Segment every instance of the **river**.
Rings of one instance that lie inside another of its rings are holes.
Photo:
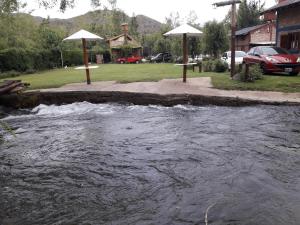
[[[204,107],[179,105],[174,107],[123,105],[113,104],[94,104],[84,102],[58,106],[49,106],[41,105],[33,109],[9,112],[3,120],[11,126],[16,135],[4,133],[5,141],[0,144],[0,225],[99,225],[198,225],[205,224],[205,217],[209,225],[300,225],[300,107],[285,106],[225,107],[208,106]]]

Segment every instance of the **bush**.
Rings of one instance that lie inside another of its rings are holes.
[[[53,68],[59,64],[60,60],[60,54],[58,50],[42,50],[30,49],[14,48],[11,48],[0,51],[0,68],[1,72],[14,71],[21,72],[41,70]]]
[[[256,64],[251,66],[250,65],[249,72],[249,76],[251,80],[259,80],[263,79],[263,72],[260,66],[261,65]]]
[[[245,82],[255,82],[253,81],[263,79],[263,72],[259,65],[258,64],[250,65],[249,68],[249,73],[247,78],[246,75],[246,66],[247,65],[243,64],[243,67],[241,71],[234,76],[234,79]]]
[[[3,72],[5,73],[0,73],[0,79],[3,79],[12,77],[16,77],[21,75],[21,72],[16,71],[12,70],[13,71]]]
[[[78,50],[73,50],[75,51],[67,51],[63,52],[64,64],[68,66],[82,65],[83,63],[83,55],[82,51]]]
[[[228,67],[228,65],[226,63],[219,59],[214,59],[216,60],[211,59],[210,60],[206,60],[202,62],[203,70],[205,72],[216,72],[221,73],[226,71]]]
[[[213,71],[213,67],[214,65],[213,60],[206,60],[202,62],[203,71],[206,72],[212,72]]]
[[[228,67],[227,63],[222,61],[223,60],[217,59],[214,61],[214,72],[222,73],[226,71]]]

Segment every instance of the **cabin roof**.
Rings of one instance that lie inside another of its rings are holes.
[[[300,0],[288,0],[284,1],[264,11],[264,12],[277,11],[279,9],[285,8],[293,5],[300,4]]]
[[[254,26],[241,29],[237,31],[236,32],[236,36],[241,36],[246,35],[252,31],[256,30],[266,25],[267,24],[261,24],[263,25],[258,25]]]
[[[108,41],[111,49],[112,48],[116,48],[114,49],[120,48],[125,45],[124,44],[125,34],[121,34],[121,35],[116,36],[108,39]],[[134,38],[127,34],[126,36],[127,40],[127,45],[133,48],[140,48],[142,47],[140,43],[135,40]]]

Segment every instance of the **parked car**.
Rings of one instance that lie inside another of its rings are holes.
[[[235,64],[238,65],[243,63],[243,59],[246,55],[247,54],[243,51],[235,51]],[[222,56],[221,60],[225,62],[226,62],[226,65],[227,63],[229,70],[231,67],[231,51],[226,51],[228,52],[225,52]]]
[[[122,64],[127,63],[137,63],[137,64],[141,62],[142,61],[142,57],[138,56],[132,56],[130,57],[125,57],[119,58],[118,57],[117,62]]]
[[[291,54],[297,56],[295,57],[300,57],[300,50],[298,49],[290,49],[287,51]]]
[[[183,56],[178,56],[180,57],[176,57],[175,62],[178,63],[182,64],[183,62]],[[192,63],[196,61],[193,59],[193,58],[189,56],[188,59],[188,63]]]
[[[194,61],[197,62],[202,62],[204,57],[203,55],[197,55],[194,57]]]
[[[151,58],[150,62],[157,62],[155,63],[164,62],[171,62],[172,60],[172,55],[170,53],[164,52],[166,53],[160,53],[155,56]]]
[[[247,55],[244,59],[244,63],[252,63],[259,64],[261,67],[264,73],[280,72],[284,72],[289,74],[292,75],[297,75],[300,71],[300,57],[291,54],[286,50],[282,48],[278,47],[266,46],[261,46],[259,47],[255,47],[251,49],[250,50]]]

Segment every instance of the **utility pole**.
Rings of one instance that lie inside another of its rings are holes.
[[[242,2],[239,0],[228,0],[230,1],[225,1],[212,4],[216,7],[221,7],[230,5],[232,6],[231,15],[231,77],[232,79],[235,74],[235,53],[236,35],[237,22],[236,15],[236,4],[240,4]]]

